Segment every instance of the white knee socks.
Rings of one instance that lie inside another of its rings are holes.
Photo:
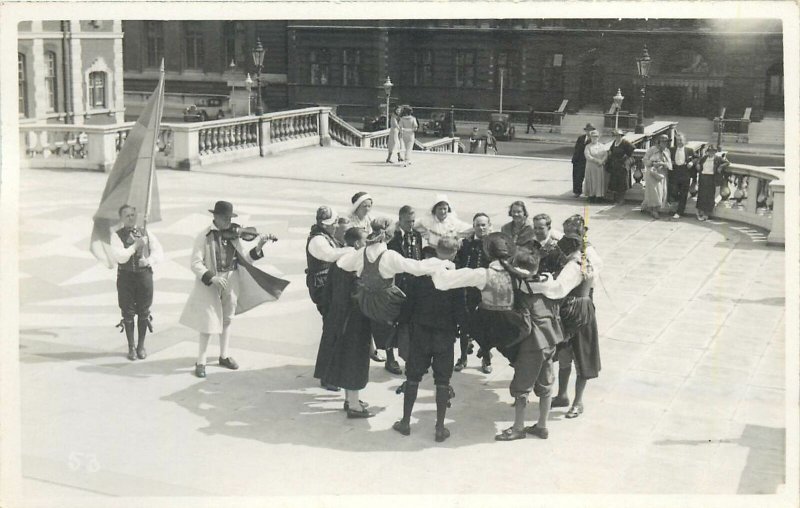
[[[230,325],[223,326],[222,334],[221,332],[220,337],[220,357],[224,359],[228,357],[228,348],[230,336]]]
[[[210,338],[210,334],[204,333],[199,333],[198,353],[198,357],[197,364],[201,365],[205,365],[207,361],[207,349]]]

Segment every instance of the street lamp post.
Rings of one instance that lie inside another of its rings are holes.
[[[612,98],[615,106],[615,129],[619,128],[618,127],[618,120],[619,112],[621,108],[621,105],[624,99],[621,93],[621,89],[618,89],[617,94]]]
[[[251,93],[253,82],[248,72],[245,81],[245,87],[248,93],[248,102],[247,115],[250,116],[251,112],[252,94]]]
[[[262,104],[261,91],[261,72],[265,54],[265,50],[258,38],[256,45],[252,50],[251,54],[256,71],[257,91],[258,89],[256,112],[257,115],[262,115],[264,112]]]
[[[390,127],[390,102],[391,92],[393,85],[388,75],[385,82],[384,82],[383,86],[386,96],[386,128],[389,129]]]
[[[635,133],[644,133],[644,109],[646,89],[646,82],[648,77],[651,64],[651,59],[645,44],[642,55],[636,59],[638,76],[641,78],[641,101],[637,124],[635,128]]]

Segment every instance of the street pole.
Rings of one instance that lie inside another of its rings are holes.
[[[503,114],[502,113],[503,107],[503,96],[504,74],[504,70],[502,67],[500,70],[500,98],[499,113]]]
[[[638,121],[635,129],[635,133],[644,133],[644,107],[646,92],[646,87],[645,82],[643,77],[642,87],[640,93],[640,106],[638,116]]]
[[[390,89],[387,93],[386,98],[386,129],[390,129],[390,103],[391,91]]]

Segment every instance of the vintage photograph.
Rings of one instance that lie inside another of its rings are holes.
[[[259,498],[259,506],[326,506],[364,500],[394,505],[413,495],[441,505],[517,506],[553,495],[669,495],[679,505],[789,506],[797,503],[796,424],[787,415],[787,393],[795,394],[797,352],[787,361],[787,285],[797,286],[787,270],[796,212],[796,149],[797,111],[796,59],[785,57],[788,34],[796,40],[797,20],[790,10],[745,10],[748,16],[664,8],[654,18],[637,9],[580,16],[520,5],[515,16],[447,8],[383,17],[374,4],[288,16],[259,4],[249,16],[235,3],[231,10],[156,3],[138,9],[75,15],[39,10],[2,27],[16,32],[18,111],[4,131],[3,150],[19,158],[12,181],[18,188],[18,308],[12,308],[18,332],[18,482],[8,506],[112,506],[135,498],[142,504],[184,505],[193,498],[225,507],[237,497]],[[7,121],[14,96],[2,95]]]

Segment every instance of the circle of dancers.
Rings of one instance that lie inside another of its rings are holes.
[[[314,373],[323,388],[345,392],[343,407],[348,418],[368,418],[375,415],[359,395],[368,382],[370,361],[383,361],[388,372],[402,374],[397,357],[405,361],[405,380],[396,392],[403,395],[403,413],[392,429],[407,437],[412,431],[411,419],[420,384],[430,368],[433,373],[436,406],[435,441],[442,442],[451,435],[444,418],[455,394],[450,382],[453,372],[465,369],[473,342],[478,344],[482,371],[490,374],[493,348],[508,360],[515,371],[509,387],[514,409],[514,424],[494,437],[499,441],[512,441],[532,436],[548,439],[548,415],[552,407],[567,407],[566,419],[578,418],[584,411],[583,396],[587,381],[598,376],[601,366],[592,288],[603,263],[587,239],[588,228],[582,215],[568,216],[561,231],[551,228],[551,218],[545,213],[530,218],[525,202],[515,201],[508,208],[509,222],[493,233],[489,214],[476,212],[470,225],[458,219],[447,196],[438,194],[431,209],[420,213],[408,205],[399,208],[397,220],[372,216],[373,197],[362,191],[352,196],[348,213],[340,216],[330,206],[319,206],[306,243],[306,283],[311,298],[322,317],[323,327]],[[528,399],[531,392],[538,398],[539,416],[534,425],[526,425]],[[577,373],[573,401],[567,395],[573,362]],[[557,395],[552,396],[555,379],[554,361],[559,363]],[[461,349],[454,365],[455,342]]]

